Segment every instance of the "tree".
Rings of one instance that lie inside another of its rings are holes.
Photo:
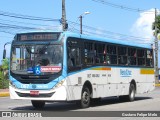
[[[9,66],[9,59],[3,59],[2,62],[2,69],[4,70],[8,70]]]
[[[157,32],[156,30],[154,33],[155,36],[155,32],[158,34],[159,32],[160,34],[160,15],[156,16],[156,21],[155,19],[156,23],[154,22],[152,25],[152,30],[155,30],[155,26],[157,26]]]
[[[5,79],[2,71],[0,71],[0,89],[4,88],[4,81]]]
[[[2,65],[0,67],[0,88],[8,88],[8,81],[7,78],[8,80],[8,75],[9,63],[9,59],[3,59],[2,61]]]
[[[8,76],[9,63],[9,59],[3,59],[2,62],[2,66],[1,67],[5,78],[9,77]]]

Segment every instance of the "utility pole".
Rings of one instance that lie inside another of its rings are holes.
[[[65,0],[62,0],[62,25],[63,31],[66,31],[66,15],[65,4]]]
[[[158,45],[157,32],[157,21],[156,16],[157,18],[157,11],[155,7],[155,83],[157,83],[158,85],[159,81],[159,76],[158,63]]]

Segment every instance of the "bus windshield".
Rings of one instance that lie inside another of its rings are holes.
[[[45,44],[41,45],[35,45],[31,44],[33,45],[12,45],[11,60],[11,69],[12,73],[17,74],[28,75],[26,74],[41,75],[45,75],[57,73],[61,71],[62,67],[62,59],[63,61],[62,52],[62,45]]]

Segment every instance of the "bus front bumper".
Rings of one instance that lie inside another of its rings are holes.
[[[66,88],[63,86],[60,87],[55,89],[47,90],[29,90],[21,89],[17,89],[11,86],[9,86],[10,96],[11,99],[24,100],[22,99],[29,100],[35,100],[50,101],[66,101],[67,99],[67,95]]]

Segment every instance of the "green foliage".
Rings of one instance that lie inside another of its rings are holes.
[[[2,69],[4,70],[8,70],[9,68],[9,59],[3,59],[2,62]]]
[[[3,75],[1,71],[0,72],[0,89],[4,88],[3,87]]]
[[[1,68],[0,71],[0,89],[8,88],[9,86],[8,74],[9,64],[9,59],[6,59],[2,60],[2,65],[0,67]]]
[[[9,86],[9,80],[5,79],[5,78],[2,71],[0,71],[0,89],[8,88]]]
[[[157,30],[156,33],[160,33],[160,16],[159,14],[156,18],[157,24],[155,24],[155,21],[152,25],[152,30],[155,30],[155,26],[157,26]]]

